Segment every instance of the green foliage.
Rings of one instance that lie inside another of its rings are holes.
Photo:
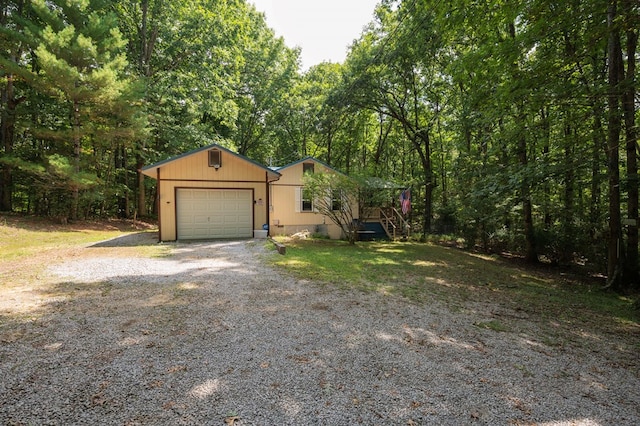
[[[11,88],[21,103],[16,111],[15,136],[6,155],[4,170],[13,175],[9,183],[16,210],[51,214],[54,203],[90,215],[132,215],[136,202],[139,216],[147,214],[151,205],[144,198],[154,194],[153,185],[146,185],[136,170],[147,164],[213,142],[241,150],[259,160],[266,160],[270,149],[270,127],[278,99],[283,98],[297,72],[297,51],[287,48],[266,25],[264,18],[245,2],[202,0],[189,3],[157,0],[105,2],[101,1],[53,1],[38,0],[21,7],[3,3],[2,40],[15,47],[0,54],[3,78],[5,69],[20,76]],[[50,157],[57,166],[64,157],[74,169],[72,178],[61,180],[68,185],[66,195],[60,185],[45,177]],[[31,182],[38,182],[37,191],[23,192]],[[46,193],[54,189],[60,192],[53,203]],[[3,79],[3,89],[8,89],[7,79]],[[0,177],[0,195],[5,187]],[[81,193],[91,185],[91,193]],[[77,198],[73,204],[65,198]]]
[[[360,195],[367,191],[358,180],[336,172],[318,173],[307,173],[303,178],[304,189],[309,191],[314,200],[313,204],[315,209],[321,214],[326,216],[340,228],[350,244],[355,244],[358,237],[357,232],[359,228],[357,220],[359,216],[359,206],[364,197]]]
[[[105,165],[103,161],[119,146],[125,146],[144,133],[145,119],[140,112],[136,86],[125,72],[127,65],[125,48],[126,42],[118,28],[115,15],[98,2],[79,1],[46,2],[37,0],[24,7],[21,15],[11,15],[16,29],[8,34],[15,42],[23,42],[30,50],[16,56],[3,58],[15,64],[12,69],[24,79],[12,88],[21,94],[21,109],[16,110],[16,124],[24,129],[20,139],[6,141],[13,156],[21,159],[11,165],[11,171],[17,180],[15,188],[20,190],[22,183],[31,182],[31,189],[25,197],[16,196],[16,200],[25,200],[25,205],[41,214],[77,216],[86,214],[96,208],[92,195],[84,196],[83,192],[90,191],[101,183]]]

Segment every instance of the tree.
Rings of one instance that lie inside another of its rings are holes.
[[[0,57],[0,76],[2,80],[0,88],[0,146],[6,161],[0,163],[0,211],[12,211],[13,175],[13,169],[8,159],[13,156],[13,151],[15,136],[15,129],[18,107],[26,98],[17,94],[15,84],[16,75],[11,70],[16,68],[25,47],[24,41],[12,36],[17,32],[21,31],[20,18],[24,12],[24,4],[23,0],[2,2],[0,13],[0,26],[4,30],[0,30],[0,43],[2,50]]]
[[[264,16],[250,7],[247,12],[249,21],[246,41],[241,45],[243,61],[234,100],[238,108],[234,131],[231,136],[240,154],[259,160],[264,160],[272,154],[268,136],[269,126],[275,123],[274,116],[281,103],[291,91],[298,69],[299,54],[297,50],[286,47],[282,38],[276,38],[272,30],[267,27]]]
[[[433,208],[434,175],[432,163],[432,142],[434,127],[442,108],[441,83],[442,74],[438,71],[440,50],[439,39],[427,23],[433,18],[428,8],[417,10],[403,4],[395,11],[388,5],[382,4],[377,11],[379,26],[371,28],[354,46],[348,61],[348,77],[346,97],[355,105],[375,112],[395,120],[411,145],[411,151],[416,154],[422,170],[421,182],[424,195],[422,234],[431,232]]]
[[[636,118],[636,87],[637,83],[636,72],[638,33],[638,25],[640,21],[640,11],[631,0],[622,0],[623,23],[626,39],[626,58],[627,65],[622,84],[622,105],[624,120],[627,167],[627,183],[628,189],[627,216],[631,221],[627,228],[627,243],[626,250],[627,260],[624,275],[625,287],[634,286],[638,287],[638,282],[640,277],[638,253],[639,238],[638,234],[639,208],[639,199],[638,158]]]
[[[624,262],[621,215],[619,156],[619,147],[621,127],[620,102],[621,95],[619,86],[623,67],[619,28],[617,24],[617,1],[613,0],[609,4],[607,18],[609,33],[607,49],[608,57],[608,95],[607,99],[608,115],[608,124],[607,145],[609,189],[609,230],[607,275],[608,279],[608,286],[616,288],[621,287]]]
[[[358,238],[358,230],[359,206],[364,205],[364,189],[360,181],[339,173],[307,173],[303,180],[305,190],[309,191],[314,201],[314,208],[321,214],[325,215],[340,228],[350,244],[355,244]]]
[[[155,75],[155,61],[156,45],[160,36],[160,29],[167,25],[167,8],[164,1],[156,0],[144,0],[140,2],[134,1],[129,2],[123,1],[117,2],[114,7],[119,16],[120,26],[127,38],[129,54],[138,76],[147,85]],[[141,216],[146,216],[146,193],[144,183],[144,175],[141,170],[145,163],[145,154],[147,143],[146,137],[136,138],[138,144],[135,149],[136,165],[137,209]],[[147,86],[144,91],[144,97],[146,101],[150,100]],[[126,163],[120,166],[126,168]],[[150,105],[147,101],[146,106]]]
[[[254,41],[247,35],[251,29],[247,3],[216,0],[199,0],[190,2],[149,0],[142,1],[120,0],[114,6],[119,18],[120,27],[128,42],[128,53],[131,60],[129,71],[143,86],[143,106],[149,119],[149,128],[146,137],[138,139],[135,146],[128,148],[129,156],[135,159],[135,164],[127,166],[137,172],[137,210],[143,215],[148,214],[145,199],[144,175],[140,171],[142,165],[214,142],[232,145],[230,139],[235,128],[239,108],[234,99],[240,79],[240,71],[244,62],[243,48]]]
[[[69,145],[72,168],[67,176],[68,189],[73,193],[68,217],[77,219],[79,214],[80,191],[96,183],[94,178],[89,180],[82,173],[82,163],[83,142],[90,140],[98,133],[105,135],[98,127],[106,118],[108,126],[115,127],[122,119],[119,99],[128,95],[131,86],[124,73],[127,63],[123,48],[126,43],[119,32],[114,14],[102,10],[89,8],[89,3],[84,1],[70,2],[65,1],[58,4],[46,3],[42,0],[32,2],[35,11],[45,24],[38,34],[39,43],[34,52],[38,63],[38,89],[66,103],[69,113],[69,127],[57,135],[48,135]]]
[[[99,168],[91,169],[89,152],[98,153],[114,139],[131,137],[132,127],[144,125],[137,111],[134,87],[123,71],[127,64],[123,47],[125,43],[118,30],[115,16],[99,1],[80,1],[50,2],[35,0],[10,9],[8,25],[3,27],[2,33],[7,43],[2,46],[14,46],[13,50],[6,50],[0,58],[3,69],[9,71],[11,83],[4,87],[10,92],[19,86],[23,108],[10,120],[4,120],[8,129],[17,124],[21,126],[20,137],[10,142],[12,155],[5,155],[2,161],[4,171],[10,170],[18,178],[13,180],[13,186],[23,188],[17,196],[23,204],[38,212],[78,218],[81,190],[99,185]],[[88,206],[97,195],[83,192]],[[16,132],[9,131],[7,140],[14,139]],[[51,179],[45,176],[53,172]]]

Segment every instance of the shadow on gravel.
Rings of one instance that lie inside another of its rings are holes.
[[[116,247],[125,247],[146,246],[158,244],[158,232],[140,232],[138,233],[130,234],[100,242],[89,246],[93,248]]]

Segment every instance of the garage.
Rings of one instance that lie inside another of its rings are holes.
[[[281,174],[217,144],[211,144],[142,168],[142,173],[156,180],[157,190],[156,206],[158,215],[158,241],[166,241],[204,239],[220,239],[253,238],[255,232],[259,231],[256,236],[263,237],[263,224],[268,224],[272,204],[270,198],[270,183],[279,179]]]
[[[185,188],[176,188],[177,237],[182,240],[195,239],[242,238],[251,238],[253,234],[253,190],[213,189]]]

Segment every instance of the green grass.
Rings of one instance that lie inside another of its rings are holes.
[[[480,322],[473,324],[476,326],[480,328],[491,330],[499,332],[505,332],[510,330],[508,326],[497,320],[491,320],[489,321]]]
[[[30,230],[13,228],[4,226],[0,226],[0,260],[12,260],[30,256],[36,253],[51,249],[70,247],[87,243],[96,242],[114,237],[120,234],[110,231],[105,232],[87,231],[58,231]]]
[[[52,251],[65,249],[87,244],[95,243],[127,234],[141,231],[121,222],[81,222],[71,225],[64,225],[40,218],[26,218],[15,216],[0,216],[0,262],[7,261],[17,261]],[[150,256],[159,249],[153,246],[148,248],[151,252]],[[143,252],[147,248],[142,248]]]
[[[547,320],[602,322],[621,327],[630,325],[638,327],[638,313],[633,307],[633,299],[600,290],[599,283],[569,279],[552,270],[511,263],[499,257],[479,254],[439,245],[408,242],[375,242],[359,243],[354,246],[341,241],[317,240],[286,241],[286,256],[273,256],[273,263],[298,278],[346,289],[351,289],[403,297],[416,303],[427,303],[431,300],[445,301],[451,308],[463,308],[468,301],[481,301],[494,302],[517,312],[521,311],[531,318]],[[500,321],[483,323],[484,328],[503,332],[508,327]]]

